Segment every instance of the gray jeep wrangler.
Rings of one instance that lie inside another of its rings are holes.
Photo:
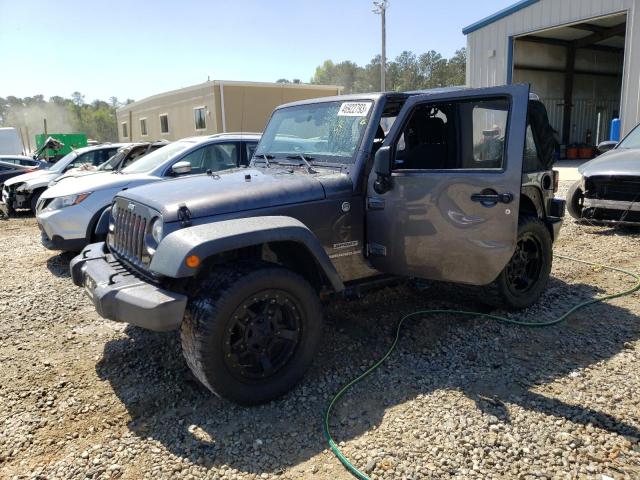
[[[528,85],[478,89],[461,89],[338,96],[288,104],[275,109],[249,167],[173,180],[121,192],[113,201],[107,242],[90,245],[70,263],[74,284],[84,287],[101,317],[157,331],[180,329],[184,357],[196,377],[215,394],[246,405],[266,402],[290,390],[311,364],[322,334],[322,310],[319,299],[335,293],[347,294],[389,278],[405,277],[486,286],[486,300],[505,308],[524,308],[537,301],[547,282],[552,262],[552,242],[557,238],[564,213],[564,200],[553,199],[558,175],[551,168],[555,139],[543,105],[530,96]]]

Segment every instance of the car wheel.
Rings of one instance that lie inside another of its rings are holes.
[[[316,292],[304,278],[284,268],[261,262],[230,268],[217,269],[202,285],[198,292],[189,302],[181,328],[181,338],[183,354],[189,367],[202,384],[218,396],[245,405],[261,404],[283,395],[297,383],[311,364],[320,342],[322,330],[321,306]]]
[[[536,217],[526,216],[521,216],[519,220],[517,242],[513,256],[495,281],[489,285],[485,292],[485,299],[492,305],[508,309],[520,309],[528,307],[537,301],[547,284],[552,266],[552,242],[550,232],[542,221]]]
[[[570,215],[574,218],[579,220],[583,217],[584,201],[584,193],[580,185],[581,181],[576,181],[569,189],[566,197],[567,201],[567,209]]]
[[[40,190],[33,193],[30,200],[30,208],[33,214],[36,215],[37,204],[41,196],[44,192],[44,190]]]

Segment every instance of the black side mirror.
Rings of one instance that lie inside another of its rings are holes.
[[[374,164],[374,172],[376,173],[377,177],[374,183],[374,189],[378,194],[382,194],[391,189],[391,148],[388,146],[384,146],[379,148],[375,155]]]
[[[615,141],[602,141],[604,142],[599,143],[597,147],[598,152],[601,154],[609,151],[616,147],[619,143]]]

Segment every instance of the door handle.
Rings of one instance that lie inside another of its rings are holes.
[[[509,204],[513,199],[513,193],[487,193],[483,192],[481,193],[475,193],[471,195],[471,201],[478,202],[484,205],[494,205],[498,203],[502,203]]]

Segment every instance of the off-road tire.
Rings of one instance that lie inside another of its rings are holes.
[[[509,279],[509,269],[516,260],[518,253],[518,247],[510,261],[495,281],[482,290],[482,300],[489,305],[510,310],[517,310],[527,308],[537,301],[547,285],[552,266],[553,255],[551,234],[542,220],[534,216],[521,215],[518,224],[518,243],[525,239],[533,241],[539,244],[540,265],[539,272],[532,284],[526,291],[519,292],[515,291]]]
[[[579,220],[583,218],[583,214],[584,206],[583,208],[584,193],[580,186],[581,181],[576,181],[569,189],[566,198],[567,209],[570,215],[575,219]]]
[[[264,403],[283,395],[299,381],[311,364],[320,343],[322,332],[322,312],[317,293],[303,277],[277,265],[264,262],[251,262],[229,267],[217,268],[201,285],[188,304],[181,328],[181,339],[183,355],[192,372],[205,387],[218,396],[243,405],[254,405]],[[280,369],[267,379],[239,377],[228,364],[232,360],[226,359],[225,348],[229,349],[228,334],[237,321],[232,318],[239,308],[268,291],[281,291],[293,299],[297,308],[300,331],[295,348]]]
[[[30,208],[33,214],[36,215],[37,204],[41,196],[44,192],[44,189],[36,191],[32,195],[30,201]]]

